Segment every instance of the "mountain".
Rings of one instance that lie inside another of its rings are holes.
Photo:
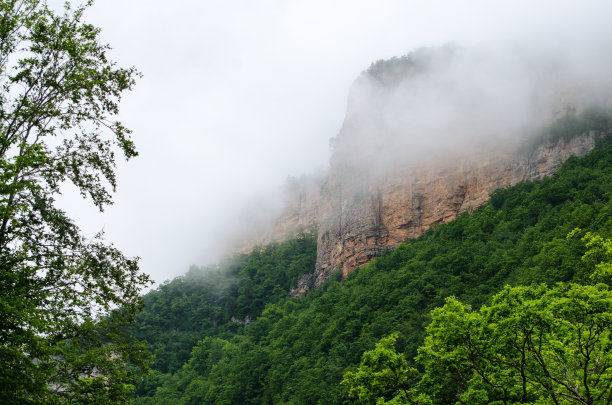
[[[317,229],[317,257],[315,270],[302,278],[292,294],[303,297],[312,287],[320,286],[334,270],[341,269],[344,278],[353,269],[392,249],[405,240],[417,237],[433,226],[453,220],[463,212],[471,211],[485,203],[494,190],[526,181],[539,180],[554,173],[569,156],[582,156],[592,150],[597,139],[609,131],[609,115],[603,108],[590,105],[594,100],[583,96],[587,89],[578,89],[565,77],[552,82],[543,71],[526,75],[526,67],[488,71],[478,65],[482,57],[453,46],[421,49],[405,57],[376,62],[358,78],[350,92],[345,121],[338,135],[333,141],[334,149],[328,172],[292,180],[285,190],[285,209],[270,228],[247,246],[283,240],[312,227]],[[522,91],[509,100],[498,94],[500,86],[489,82],[512,79]],[[524,76],[533,77],[538,86],[538,101],[534,100]],[[502,64],[491,55],[495,68]],[[467,76],[466,65],[474,70]],[[488,75],[485,81],[478,74]],[[461,87],[454,84],[468,82]]]
[[[345,373],[357,371],[363,352],[371,350],[382,337],[397,333],[396,350],[405,354],[407,366],[419,367],[414,358],[424,343],[431,312],[452,296],[476,311],[507,285],[554,285],[558,283],[591,283],[592,265],[582,259],[588,249],[581,237],[593,233],[608,239],[612,234],[612,118],[608,103],[592,96],[592,89],[576,87],[574,75],[549,74],[555,67],[527,63],[505,69],[507,59],[484,63],[482,57],[452,46],[420,50],[405,57],[376,62],[358,78],[351,91],[345,122],[334,142],[329,171],[291,180],[286,187],[286,208],[269,230],[250,242],[248,251],[214,267],[195,268],[143,296],[145,306],[131,330],[137,339],[145,339],[154,357],[153,370],[136,391],[135,404],[351,404],[347,389],[340,384]],[[457,387],[442,386],[434,397],[436,405],[456,402]]]
[[[590,266],[581,260],[586,248],[579,236],[592,231],[609,238],[612,234],[612,143],[601,139],[593,150],[582,158],[570,157],[552,176],[495,191],[487,203],[471,212],[465,212],[454,220],[431,228],[419,237],[403,243],[342,278],[341,272],[335,272],[321,286],[302,298],[289,297],[286,293],[302,272],[311,270],[316,257],[314,238],[306,236],[260,249],[213,269],[195,269],[144,296],[145,307],[133,329],[138,338],[146,338],[152,352],[156,355],[153,375],[145,380],[137,392],[136,404],[306,404],[310,403],[335,404],[351,403],[346,391],[340,384],[344,373],[357,367],[363,352],[372,349],[380,338],[394,332],[400,334],[395,348],[405,354],[411,365],[423,341],[430,311],[443,305],[446,297],[453,296],[478,309],[506,285],[589,281]],[[576,227],[583,229],[574,238],[566,237]],[[284,269],[291,269],[289,278],[282,277]]]

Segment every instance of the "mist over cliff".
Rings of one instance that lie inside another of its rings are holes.
[[[355,82],[350,91],[345,122],[334,142],[333,166],[344,166],[348,168],[347,181],[356,177],[355,169],[364,177],[375,177],[399,165],[416,164],[455,158],[488,150],[512,149],[557,117],[594,105],[609,105],[610,99],[611,79],[604,66],[610,66],[608,56],[594,51],[594,54],[553,51],[532,46],[519,48],[511,46],[468,48],[453,44],[447,46],[418,49],[405,56],[374,62]]]
[[[319,285],[335,268],[342,268],[344,274],[408,238],[417,237],[433,225],[449,221],[487,201],[489,194],[498,188],[551,175],[570,155],[583,155],[592,149],[600,133],[592,133],[579,125],[564,139],[545,140],[540,131],[560,119],[584,122],[591,120],[582,116],[592,110],[603,111],[603,121],[611,104],[612,81],[606,71],[610,58],[597,46],[579,50],[547,48],[537,44],[470,47],[448,44],[443,46],[420,48],[406,55],[375,62],[356,79],[349,92],[345,120],[337,136],[331,139],[332,154],[328,171],[291,180],[268,204],[259,203],[248,217],[262,219],[256,228],[242,228],[242,250],[246,251],[256,245],[282,239],[311,228],[318,234],[317,266],[311,278],[306,278],[299,289],[303,293],[314,284]]]

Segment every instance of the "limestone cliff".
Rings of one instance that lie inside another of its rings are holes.
[[[509,186],[525,180],[537,180],[550,175],[571,155],[583,155],[594,147],[596,134],[591,133],[573,138],[569,141],[547,142],[530,153],[520,154],[501,151],[491,152],[478,156],[466,157],[443,161],[437,160],[417,167],[405,166],[387,174],[365,187],[360,183],[350,182],[341,174],[333,170],[322,188],[318,217],[318,251],[314,285],[320,284],[338,267],[344,275],[357,266],[363,265],[382,252],[395,246],[405,240],[417,237],[433,225],[450,221],[465,211],[469,211],[485,203],[495,189]]]
[[[320,285],[336,269],[341,270],[343,277],[356,267],[365,264],[381,253],[408,239],[417,237],[432,226],[452,220],[462,213],[476,208],[485,203],[494,190],[528,180],[539,180],[554,173],[564,161],[572,155],[581,156],[592,150],[599,133],[592,131],[566,141],[546,142],[530,152],[491,151],[443,160],[435,160],[415,166],[406,164],[371,181],[359,176],[355,168],[351,172],[333,165],[326,177],[311,178],[294,183],[287,195],[286,208],[270,230],[265,235],[264,243],[289,237],[314,226],[318,234],[317,266],[313,273],[302,278],[292,295],[303,296],[311,287]]]
[[[355,169],[349,173],[332,165],[327,177],[306,178],[294,183],[287,191],[286,207],[271,229],[262,236],[261,243],[283,239],[313,227],[318,233],[317,262],[313,273],[304,277],[292,294],[302,297],[311,287],[320,285],[335,269],[340,269],[344,277],[356,267],[367,263],[378,255],[406,240],[417,237],[431,227],[454,219],[463,212],[472,210],[485,203],[494,190],[528,180],[539,180],[554,173],[564,161],[572,155],[581,156],[592,150],[599,134],[592,131],[566,141],[546,142],[530,152],[490,151],[486,153],[445,160],[434,160],[417,166],[405,165],[387,173],[373,181]]]
[[[285,191],[285,208],[272,227],[256,241],[262,243],[282,239],[313,227],[319,235],[316,268],[313,273],[302,278],[292,294],[298,296],[319,285],[337,268],[344,275],[405,240],[417,237],[431,227],[450,220],[485,203],[494,190],[528,180],[537,180],[554,173],[565,160],[573,155],[584,155],[593,148],[598,137],[609,131],[610,121],[595,130],[586,130],[578,125],[566,125],[547,141],[532,142],[538,130],[560,118],[570,121],[588,105],[585,101],[590,89],[578,89],[565,75],[551,75],[551,65],[541,72],[534,71],[532,63],[509,72],[505,67],[505,60],[482,63],[482,54],[475,57],[453,47],[417,51],[405,57],[375,63],[352,85],[345,121],[335,141],[328,172],[292,181]],[[511,81],[508,87],[497,85],[502,81]]]

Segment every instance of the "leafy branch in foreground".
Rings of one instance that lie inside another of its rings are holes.
[[[0,375],[0,397],[16,402],[51,403],[65,401],[91,400],[97,395],[112,395],[114,404],[128,397],[134,373],[128,370],[128,363],[146,364],[140,346],[121,333],[121,326],[132,319],[139,306],[139,293],[149,277],[139,272],[137,259],[126,257],[112,245],[104,243],[100,234],[92,240],[84,239],[79,229],[55,203],[63,183],[71,182],[101,210],[111,202],[111,194],[116,187],[115,162],[117,151],[128,159],[137,155],[127,129],[113,118],[118,112],[121,93],[132,88],[139,73],[133,68],[119,68],[107,56],[108,46],[100,42],[99,29],[82,21],[87,5],[73,9],[66,5],[63,14],[56,14],[41,0],[0,0],[0,360],[3,365]],[[120,307],[122,311],[109,315],[110,310]]]
[[[436,399],[448,398],[452,387],[455,402],[475,404],[502,403],[555,403],[606,404],[612,400],[612,356],[610,334],[612,319],[612,294],[607,285],[587,286],[568,283],[549,288],[545,285],[533,286],[507,287],[492,299],[492,303],[474,312],[453,298],[449,298],[444,307],[434,310],[424,346],[420,349],[417,361],[424,365],[426,371],[420,383],[421,389]]]

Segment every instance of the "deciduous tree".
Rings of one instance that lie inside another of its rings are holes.
[[[101,235],[87,240],[66,213],[57,206],[56,199],[63,185],[70,181],[101,210],[110,203],[116,185],[115,164],[117,152],[129,159],[137,154],[127,129],[116,120],[121,94],[131,89],[139,73],[133,68],[119,68],[107,55],[109,47],[100,41],[100,29],[83,22],[83,13],[90,3],[72,10],[67,4],[61,13],[53,12],[43,0],[0,0],[0,365],[0,397],[10,401],[50,403],[66,400],[105,403],[119,403],[129,395],[135,373],[127,364],[142,361],[142,349],[121,332],[121,326],[131,319],[139,304],[139,292],[149,279],[138,270],[137,259],[125,257],[119,250],[103,241]]]

